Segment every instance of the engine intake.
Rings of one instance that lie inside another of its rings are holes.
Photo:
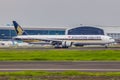
[[[62,44],[62,48],[67,48],[71,46],[72,46],[72,42],[68,41],[63,41]]]

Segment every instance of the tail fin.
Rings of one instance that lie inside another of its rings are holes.
[[[19,35],[27,35],[27,34],[22,28],[16,21],[13,21],[13,23],[15,30],[18,36]]]

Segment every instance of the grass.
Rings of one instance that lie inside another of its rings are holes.
[[[41,71],[21,71],[19,72],[0,72],[0,76],[120,76],[120,72],[85,72],[73,71],[69,71],[59,72],[55,72]]]
[[[120,50],[60,50],[62,49],[58,50],[11,50],[7,49],[9,50],[0,50],[0,61],[120,61]]]
[[[0,80],[119,80],[120,78],[120,72],[87,72],[71,71],[59,72],[55,72],[39,71],[22,71],[20,72],[0,72]]]

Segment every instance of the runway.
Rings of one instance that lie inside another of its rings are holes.
[[[101,47],[76,47],[64,48],[60,48],[46,47],[8,47],[4,48],[5,47],[1,48],[0,49],[1,50],[120,50],[120,47],[107,47],[109,48]]]
[[[0,71],[24,71],[29,70],[36,71],[40,70],[40,71],[44,70],[42,71],[66,71],[73,70],[77,71],[92,72],[112,72],[110,71],[115,72],[119,72],[120,70],[120,62],[97,62],[93,61],[92,63],[92,61],[88,61],[87,63],[87,61],[79,62],[41,62],[35,61],[37,62],[33,61],[35,62],[0,62]]]

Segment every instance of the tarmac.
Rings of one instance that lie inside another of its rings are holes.
[[[0,64],[0,71],[6,71],[4,72],[13,71],[25,71],[29,70],[34,71],[76,71],[91,72],[120,72],[120,62],[106,62],[102,61],[104,62],[98,61],[90,61],[74,62],[48,62],[32,61],[20,61],[22,62],[14,61],[11,62],[7,61],[1,61]]]

